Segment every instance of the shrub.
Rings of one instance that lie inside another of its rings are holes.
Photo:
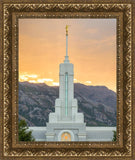
[[[27,124],[25,120],[20,120],[19,125],[19,129],[18,127],[19,131],[19,141],[35,141],[35,140],[32,135],[32,131],[28,131],[28,127]]]

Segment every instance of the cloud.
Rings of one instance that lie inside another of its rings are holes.
[[[86,81],[82,84],[89,85],[93,82],[89,81]]]
[[[28,77],[33,78],[37,78],[39,76],[35,75],[25,75]]]
[[[53,86],[59,86],[59,83],[57,82],[53,82],[53,84],[52,82]]]
[[[23,73],[25,74],[20,74],[19,76],[19,80],[22,81],[26,81],[30,79],[35,79],[39,76],[35,74],[31,74]]]
[[[52,82],[54,80],[52,79],[48,79],[42,78],[44,79],[37,79],[37,82],[41,83],[48,82]]]
[[[33,83],[37,83],[36,80],[28,80],[28,82]]]
[[[37,79],[37,82],[42,83],[46,82],[45,81],[44,79]]]
[[[20,75],[19,77],[20,81],[27,81],[28,79],[29,78],[24,75]]]
[[[26,73],[21,73],[19,76],[19,81],[21,82],[28,81],[30,83],[44,83],[50,86],[59,86],[59,83],[58,82],[54,82],[54,80],[49,78],[40,78],[40,76],[35,74],[29,74],[25,72]]]
[[[84,82],[87,83],[91,84],[93,82],[89,81]]]

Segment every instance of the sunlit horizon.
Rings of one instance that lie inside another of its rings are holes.
[[[31,74],[23,73],[25,74],[20,74],[19,78],[19,82],[26,82],[39,84],[43,83],[41,84],[45,84],[49,86],[59,86],[59,82],[55,82],[53,79],[49,78],[39,78],[41,77],[35,74]],[[88,86],[103,86],[105,85],[92,85],[92,82],[91,81],[87,81],[83,82],[78,80],[75,78],[74,79],[74,83],[78,83]],[[107,86],[104,87],[106,87],[111,90],[115,92],[117,91],[110,89],[112,88],[108,88]]]
[[[24,74],[20,74],[19,78],[19,82],[23,82],[36,83],[44,83],[50,86],[59,86],[59,82],[55,82],[53,79],[49,78],[42,78],[39,76],[35,74],[31,74],[25,73]],[[74,79],[74,83],[81,83],[87,85],[91,84],[91,81],[86,81],[84,82],[80,81],[75,78]]]

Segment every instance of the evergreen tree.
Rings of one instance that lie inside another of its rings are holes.
[[[113,133],[113,137],[112,141],[116,141],[117,137],[116,136],[116,131],[113,131],[114,135]]]
[[[32,131],[28,131],[28,127],[26,121],[24,120],[20,120],[19,125],[19,141],[35,141],[35,140],[32,135]]]

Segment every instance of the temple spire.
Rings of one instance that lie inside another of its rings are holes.
[[[66,25],[65,29],[66,27],[66,54],[65,58],[64,63],[69,63],[68,54],[68,29],[69,25]]]

